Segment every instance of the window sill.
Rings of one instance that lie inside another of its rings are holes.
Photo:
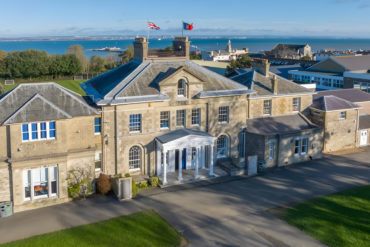
[[[130,131],[129,134],[140,134],[142,132],[140,131]]]
[[[223,125],[230,123],[228,122],[218,122],[218,124]]]
[[[160,127],[161,132],[163,130],[169,130],[169,127]]]
[[[177,96],[176,101],[186,101],[189,99],[187,97],[183,96]]]
[[[101,168],[95,168],[95,172],[97,172],[101,171]]]
[[[97,133],[94,133],[94,135],[101,135],[101,132]]]
[[[137,172],[141,170],[140,168],[136,168],[134,169],[129,169],[129,172],[132,173]]]
[[[56,140],[56,138],[46,138],[44,139],[27,140],[22,140],[22,143],[35,142],[45,141],[49,141]]]

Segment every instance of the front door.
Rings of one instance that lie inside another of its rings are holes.
[[[186,153],[186,148],[183,149],[182,158],[182,169],[184,169],[185,171],[186,167],[186,159],[187,161],[186,156],[187,158]]]
[[[367,140],[368,138],[367,133],[369,132],[365,131],[362,131],[361,134],[360,142],[360,146],[366,146],[367,144]]]

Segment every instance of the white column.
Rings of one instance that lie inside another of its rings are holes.
[[[195,164],[195,173],[194,177],[196,180],[199,176],[199,162],[200,158],[199,160],[200,155],[198,154],[200,154],[200,150],[198,146],[196,149]]]
[[[178,180],[181,181],[183,180],[182,175],[182,161],[183,163],[182,157],[183,153],[183,149],[179,149],[179,156],[178,163],[179,161],[178,168]]]
[[[167,150],[163,150],[163,165],[164,163],[163,172],[163,179],[162,183],[163,185],[167,184],[167,159],[166,155],[167,157],[166,153],[167,155]]]
[[[157,176],[160,175],[161,171],[161,164],[162,166],[161,161],[161,150],[158,146],[157,148],[157,152],[156,153],[157,157],[157,161],[156,165],[157,169]]]
[[[214,175],[213,169],[214,155],[214,145],[210,145],[210,163],[209,170],[210,168],[209,175],[209,176],[213,177]]]
[[[203,168],[204,170],[206,161],[205,156],[205,152],[206,148],[207,147],[203,146],[201,148],[201,168]]]
[[[186,169],[189,169],[187,168],[191,169],[192,163],[192,148],[187,148],[186,153],[187,157],[186,158]]]

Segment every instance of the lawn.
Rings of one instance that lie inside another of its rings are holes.
[[[61,81],[56,81],[54,82],[77,93],[81,95],[86,95],[86,94],[80,86],[79,84],[85,81],[81,80],[59,80]],[[20,84],[21,83],[16,83],[13,85],[3,85],[4,89],[5,87],[6,92],[14,88]]]
[[[293,225],[315,238],[330,246],[340,247],[344,246],[353,247],[363,247],[370,246],[370,186],[366,186],[353,189],[323,197],[318,198],[298,205],[287,210],[282,213],[282,218]]]
[[[32,237],[30,238],[4,244],[0,247],[25,247],[29,246],[48,247],[63,247],[68,246],[89,247],[100,246],[98,247],[123,246],[128,246],[132,247],[137,246],[180,246],[182,237],[170,224],[153,211],[145,211],[133,214],[95,223],[72,228],[60,231]]]

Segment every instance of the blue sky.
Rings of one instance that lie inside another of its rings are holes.
[[[155,33],[160,35],[175,34],[181,33],[180,25],[182,20],[194,23],[193,35],[252,35],[297,36],[317,36],[370,38],[370,0],[186,0],[182,1],[172,0],[128,0],[99,0],[0,0],[1,13],[0,18],[0,37],[35,36],[53,36],[76,35],[88,36],[101,35],[133,35],[146,33],[146,21],[149,20],[160,26],[161,30]]]

